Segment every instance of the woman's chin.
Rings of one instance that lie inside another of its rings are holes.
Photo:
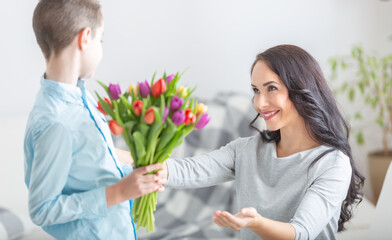
[[[276,131],[280,129],[279,127],[273,126],[268,126],[267,124],[266,128],[267,126],[267,130],[273,132],[271,131]]]

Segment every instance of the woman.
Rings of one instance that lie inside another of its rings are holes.
[[[254,93],[253,104],[258,113],[251,125],[261,116],[265,121],[268,130],[261,131],[260,135],[247,138],[240,138],[213,152],[181,160],[169,158],[166,162],[165,169],[159,173],[163,182],[167,182],[167,186],[178,188],[205,187],[235,179],[239,212],[234,215],[225,211],[215,211],[213,219],[218,226],[241,230],[241,239],[335,239],[335,232],[344,230],[344,224],[352,217],[351,204],[361,201],[362,196],[360,192],[364,179],[355,166],[348,140],[348,127],[337,107],[335,99],[322,74],[320,67],[313,57],[301,48],[290,45],[281,45],[269,49],[257,56],[251,70],[251,85]]]

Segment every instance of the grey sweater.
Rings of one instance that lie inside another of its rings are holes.
[[[296,232],[296,239],[334,239],[337,231],[342,202],[346,197],[351,178],[351,167],[348,156],[337,150],[324,155],[316,164],[309,168],[312,161],[329,148],[325,146],[321,146],[281,158],[277,157],[275,143],[264,143],[260,136],[245,138],[240,138],[215,151],[197,156],[183,159],[168,158],[167,162],[169,175],[167,186],[175,188],[193,188],[210,186],[235,179],[238,208],[253,207],[257,209],[258,213],[264,217],[274,220],[292,224]],[[250,230],[244,227],[241,231],[241,238],[247,240],[262,239]]]

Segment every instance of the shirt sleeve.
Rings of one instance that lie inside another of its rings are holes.
[[[45,226],[64,223],[83,218],[90,219],[107,215],[106,192],[105,187],[103,187],[84,192],[76,193],[68,195],[62,193],[67,181],[68,176],[72,163],[72,143],[71,134],[67,128],[61,123],[56,123],[35,134],[33,141],[34,155],[29,186],[29,211],[32,221],[39,226]]]
[[[170,158],[166,161],[168,168],[168,179],[167,186],[175,188],[192,188],[205,187],[214,185],[232,180],[234,180],[235,170],[235,148],[233,142],[219,149],[209,153],[183,159],[178,159]]]
[[[316,172],[323,172],[320,174],[316,174],[316,178],[308,189],[293,218],[290,222],[295,229],[296,233],[296,240],[309,239],[315,239],[331,220],[336,213],[340,211],[342,203],[346,197],[351,178],[351,167],[349,158],[338,150],[336,156],[334,153],[334,161],[325,161],[325,159],[319,159],[320,163],[317,168]]]

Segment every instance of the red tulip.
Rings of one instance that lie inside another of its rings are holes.
[[[112,133],[117,136],[117,135],[121,135],[122,134],[124,130],[123,127],[122,127],[114,120],[110,120],[109,125],[109,127]]]
[[[148,124],[152,124],[155,120],[155,115],[154,110],[151,106],[146,112],[144,117],[144,121]]]
[[[186,125],[193,124],[196,122],[196,115],[194,114],[193,113],[191,109],[186,109],[185,112],[185,118],[186,116],[184,124]]]
[[[105,115],[108,115],[104,110],[100,102],[101,101],[98,101],[98,105],[97,109],[102,113]],[[113,109],[113,106],[110,100],[109,99],[105,97],[104,99]]]
[[[138,116],[140,116],[142,112],[143,104],[144,103],[140,100],[138,100],[134,102],[133,105],[132,110],[133,108],[134,113]]]
[[[167,88],[165,80],[161,78],[161,80],[160,78],[157,82],[156,81],[153,85],[151,89],[152,94],[154,97],[158,97],[163,93],[165,92]]]

